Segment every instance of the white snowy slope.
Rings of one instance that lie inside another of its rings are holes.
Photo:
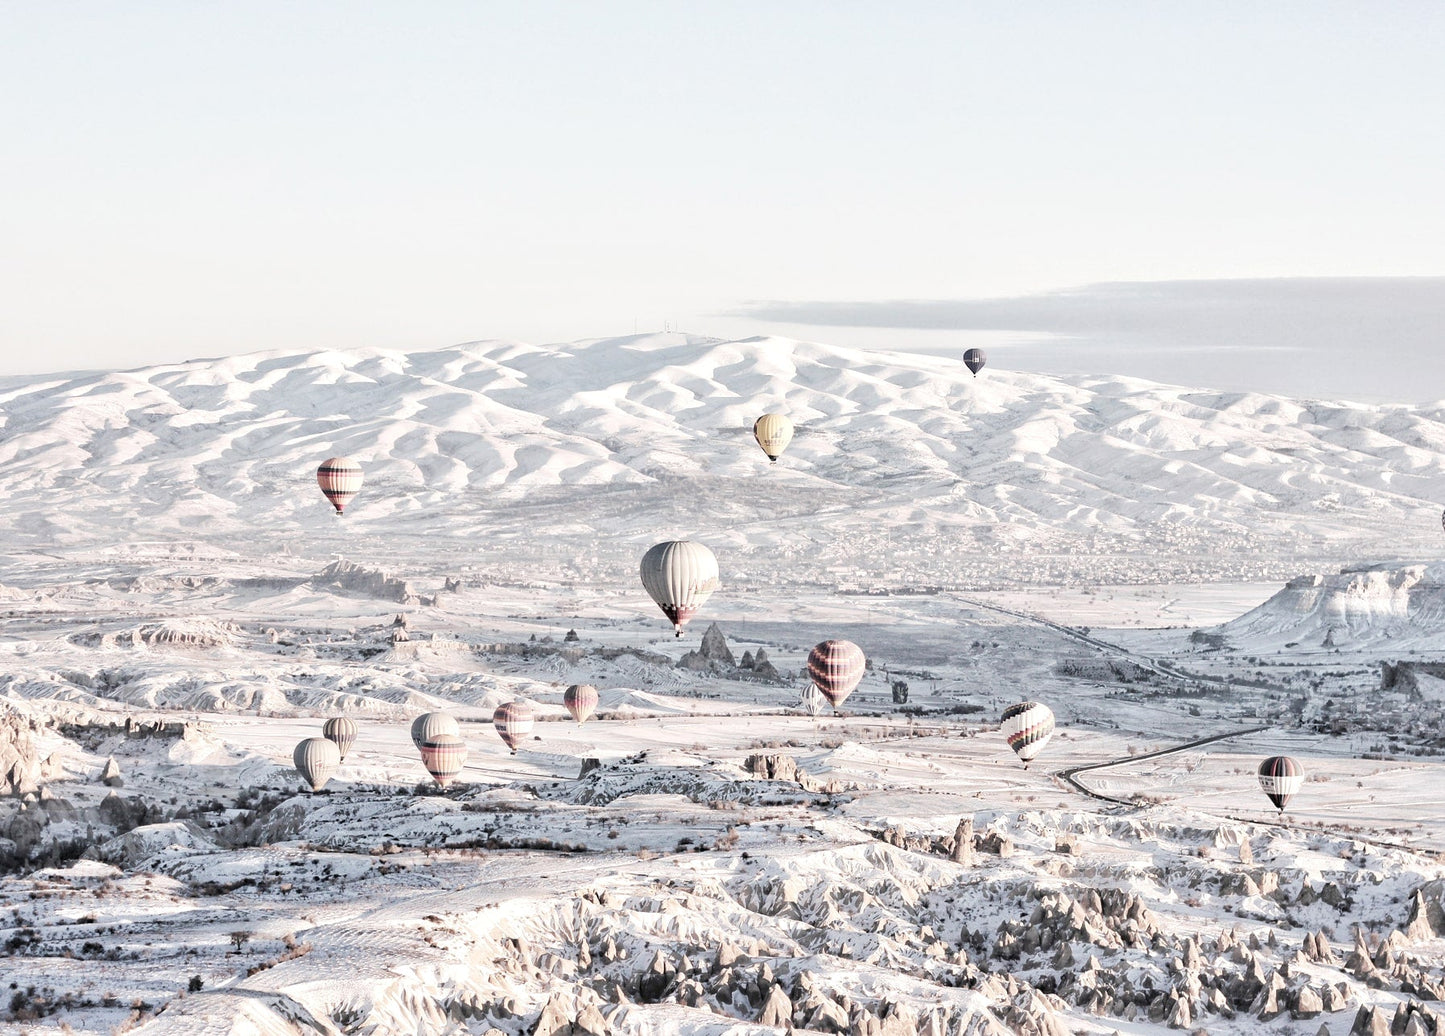
[[[1445,1034],[1445,834],[1437,762],[1445,741],[1445,666],[1395,664],[1445,642],[1439,595],[1439,552],[1445,408],[1332,404],[1174,388],[1120,377],[1062,378],[815,344],[650,335],[541,347],[495,341],[432,351],[248,356],[121,372],[0,381],[0,812],[0,1032],[367,1036],[753,1036],[791,1032],[863,1036],[1157,1033]],[[653,541],[699,537],[719,556],[722,584],[680,640],[639,584],[637,560]],[[811,718],[800,706],[810,648],[834,637],[857,642],[871,665],[842,711]],[[354,720],[358,739],[322,792],[300,786],[292,748],[339,714]],[[468,754],[447,790],[430,782],[409,733],[414,716],[451,712]],[[1025,697],[1050,704],[1059,725],[1045,752],[1025,770],[998,731],[1002,708]],[[342,453],[365,465],[366,486],[341,519],[313,481],[318,462]],[[1257,761],[1280,752],[1298,758],[1308,778],[1282,818],[1258,791]],[[749,431],[765,410],[786,411],[798,427],[790,449],[771,467]],[[513,755],[492,729],[495,708],[525,701],[538,721]],[[1212,600],[1209,623],[1264,599],[1261,581],[1297,577],[1282,593],[1233,622],[1190,630],[1188,600]],[[562,708],[570,683],[600,688],[597,714],[579,725]]]
[[[1274,557],[1402,556],[1437,545],[1439,500],[1445,499],[1445,407],[1350,405],[1178,388],[1117,376],[1057,377],[990,366],[976,379],[960,363],[932,356],[876,353],[769,337],[734,342],[658,333],[548,347],[489,341],[433,351],[259,354],[118,372],[5,379],[0,388],[0,494],[12,549],[193,536],[242,550],[321,536],[336,546],[386,542],[395,553],[436,538],[484,559],[508,555],[517,536],[548,541],[543,554],[595,556],[603,567],[627,560],[647,538],[705,534],[740,563],[753,557],[771,578],[805,554],[865,578],[976,579],[989,565],[977,555],[1013,554],[1007,565],[1017,579],[1118,575],[1115,555],[1151,554],[1160,578],[1285,576]],[[340,526],[316,491],[312,473],[321,459],[348,454],[366,467],[366,486]],[[751,422],[766,409],[790,414],[798,435],[774,469],[752,442]]]

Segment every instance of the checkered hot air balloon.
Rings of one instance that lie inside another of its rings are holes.
[[[313,737],[301,741],[295,748],[293,754],[293,763],[298,773],[314,792],[319,792],[336,772],[341,763],[341,754],[336,744],[323,737]]]
[[[346,506],[357,495],[363,484],[363,473],[360,465],[348,458],[339,456],[327,459],[318,468],[316,477],[319,486],[338,514],[343,514]]]
[[[499,706],[494,712],[493,721],[497,733],[514,755],[517,750],[517,746],[534,727],[534,715],[531,709],[526,703],[519,701],[512,701]]]
[[[599,703],[599,692],[595,686],[588,684],[579,684],[569,686],[564,693],[563,705],[579,724],[585,722],[593,713]]]
[[[1039,754],[1051,738],[1055,728],[1055,718],[1050,708],[1042,703],[1028,701],[1009,706],[1002,714],[1001,730],[1009,746],[1026,765]]]
[[[793,424],[787,416],[779,413],[766,413],[756,420],[753,429],[755,439],[771,461],[775,462],[787,447],[793,436]]]
[[[1262,790],[1282,815],[1288,802],[1303,784],[1305,777],[1303,769],[1294,758],[1286,756],[1269,757],[1261,763],[1258,772],[1258,777]]]
[[[813,683],[836,712],[843,702],[859,684],[866,669],[866,659],[862,650],[855,644],[846,640],[829,640],[816,645],[809,654],[807,661],[808,673]]]
[[[683,627],[719,586],[717,559],[711,550],[701,543],[684,540],[658,543],[647,551],[640,562],[640,578],[647,592],[674,624],[675,634],[680,639]]]
[[[441,733],[421,744],[420,753],[424,766],[439,786],[445,788],[462,770],[469,752],[461,738],[452,734]]]
[[[986,365],[986,356],[985,351],[977,347],[966,350],[963,356],[963,362],[976,378],[978,372]]]
[[[434,740],[443,733],[460,738],[460,730],[458,722],[449,714],[441,712],[429,712],[417,717],[413,722],[410,734],[415,746],[419,750],[425,741]]]
[[[344,717],[336,717],[327,720],[323,727],[323,736],[337,745],[343,761],[358,737],[358,729],[354,721]]]

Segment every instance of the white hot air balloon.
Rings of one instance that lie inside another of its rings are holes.
[[[299,742],[293,751],[293,763],[298,773],[314,792],[320,791],[341,765],[341,751],[334,742],[324,737],[312,737]]]
[[[676,637],[681,637],[683,627],[719,586],[718,563],[712,551],[704,545],[693,541],[683,540],[658,543],[648,550],[641,560],[640,575],[645,589],[674,625]]]
[[[424,742],[435,739],[443,733],[460,738],[460,728],[455,718],[448,713],[430,712],[417,717],[413,722],[411,729],[411,739],[419,750]]]

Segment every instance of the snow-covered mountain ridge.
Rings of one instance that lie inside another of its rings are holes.
[[[316,464],[329,455],[346,454],[364,464],[368,483],[346,519],[348,536],[451,536],[476,541],[543,530],[553,539],[572,537],[605,558],[620,533],[629,556],[646,537],[711,533],[742,555],[759,548],[816,552],[823,542],[840,574],[867,574],[880,534],[904,565],[915,549],[948,572],[948,541],[961,565],[969,554],[1049,551],[1098,555],[1155,543],[1160,555],[1403,554],[1435,543],[1437,500],[1445,496],[1445,406],[1369,406],[1184,389],[1119,376],[1061,377],[988,368],[976,379],[958,362],[932,356],[871,352],[775,338],[728,341],[670,334],[594,340],[556,347],[489,341],[439,350],[257,354],[116,372],[13,378],[0,382],[0,496],[11,519],[11,542],[31,546],[182,536],[232,543],[339,530],[312,480]],[[792,446],[772,471],[750,436],[752,421],[767,409],[788,412],[799,429]]]

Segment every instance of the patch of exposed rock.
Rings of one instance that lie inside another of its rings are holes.
[[[416,604],[423,603],[421,598],[406,580],[394,577],[384,570],[362,566],[340,558],[311,578],[314,586],[349,594],[357,594],[405,604]]]

